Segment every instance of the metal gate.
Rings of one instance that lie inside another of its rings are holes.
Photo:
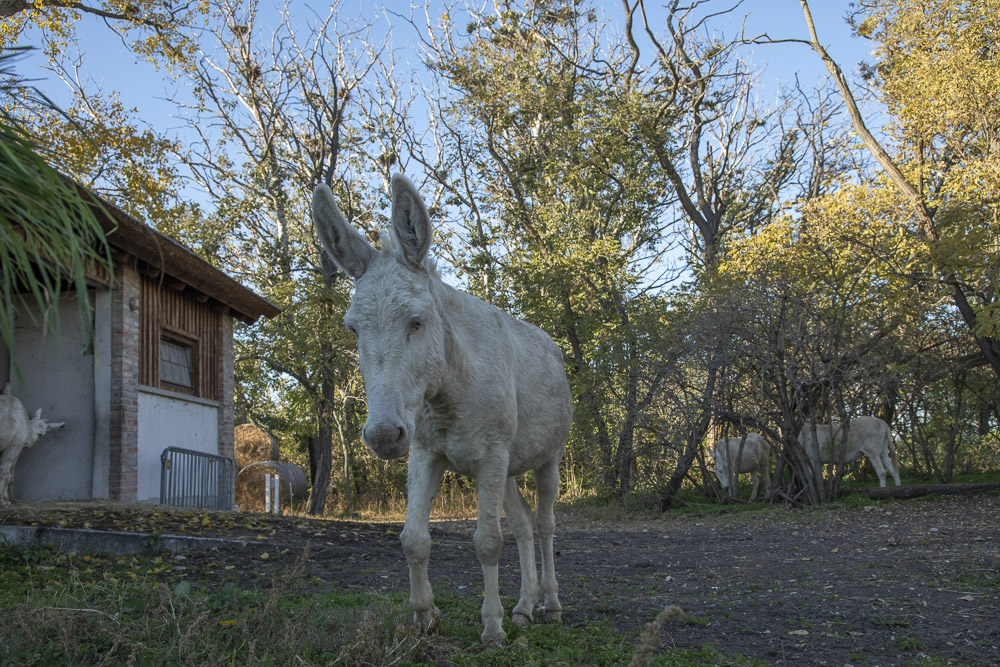
[[[167,447],[161,455],[160,503],[173,506],[228,510],[233,509],[235,504],[234,481],[234,461],[229,458],[176,447]]]

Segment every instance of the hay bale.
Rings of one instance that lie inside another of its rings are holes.
[[[241,470],[250,464],[263,461],[277,461],[279,457],[278,441],[265,431],[252,424],[242,424],[235,427],[234,431],[235,439],[235,449],[234,460],[237,471]]]
[[[282,514],[292,503],[304,501],[308,496],[308,480],[302,469],[292,463],[272,461],[251,463],[237,474],[235,485],[236,502],[241,512],[265,512],[265,475],[279,475],[279,504]]]

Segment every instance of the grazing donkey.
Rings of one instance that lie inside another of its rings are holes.
[[[878,477],[880,487],[886,487],[886,470],[890,473],[898,487],[901,483],[898,472],[898,465],[889,427],[883,420],[870,416],[861,416],[850,420],[846,444],[843,455],[844,463],[852,462],[866,455]],[[830,425],[815,425],[815,437],[812,422],[805,422],[799,440],[811,461],[827,464],[840,462],[841,453],[840,446],[844,437],[843,426],[835,423]]]
[[[355,281],[354,295],[343,322],[357,337],[359,363],[367,395],[368,417],[362,432],[363,441],[382,459],[409,456],[407,483],[408,504],[401,542],[410,572],[410,604],[420,631],[435,633],[441,620],[426,572],[430,548],[429,513],[445,468],[477,479],[478,518],[473,540],[485,579],[482,642],[501,643],[505,637],[498,588],[498,564],[502,549],[501,514],[505,513],[517,543],[521,570],[520,598],[512,612],[512,622],[523,627],[532,620],[539,594],[531,513],[514,477],[533,469],[537,486],[537,521],[542,557],[540,613],[546,622],[562,618],[554,569],[554,507],[559,485],[559,466],[572,420],[572,403],[561,352],[546,333],[442,282],[428,256],[433,229],[422,199],[408,179],[398,174],[392,178],[392,233],[382,233],[382,250],[376,250],[344,219],[329,188],[321,183],[314,192],[313,213],[319,239],[337,265]]]
[[[765,495],[769,494],[770,484],[769,455],[769,443],[759,434],[749,432],[744,439],[737,437],[716,440],[710,453],[714,461],[714,470],[722,488],[728,490],[739,474],[751,473],[752,487],[750,501],[756,500],[760,479],[758,473],[763,475],[765,483]]]

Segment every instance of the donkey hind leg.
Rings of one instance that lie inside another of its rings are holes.
[[[484,645],[493,643],[501,644],[507,635],[502,627],[504,611],[499,597],[498,566],[502,550],[503,540],[501,528],[501,519],[503,511],[505,485],[507,478],[508,459],[506,454],[494,456],[480,464],[480,472],[477,478],[478,506],[477,526],[473,536],[476,552],[482,567],[484,579],[484,598],[481,614],[484,629],[480,639]]]
[[[4,508],[10,505],[13,494],[13,467],[23,448],[23,444],[22,446],[11,447],[0,451],[0,508]]]
[[[414,448],[409,457],[407,488],[408,498],[405,524],[400,536],[403,551],[408,563],[410,582],[410,606],[414,613],[414,622],[420,632],[432,635],[438,632],[440,624],[440,612],[434,604],[434,597],[428,577],[427,567],[431,543],[429,531],[429,519],[431,503],[436,494],[444,469],[444,464],[424,451]]]
[[[562,608],[558,599],[558,591],[554,563],[553,537],[555,525],[554,505],[559,489],[559,470],[560,458],[556,457],[535,470],[537,489],[537,501],[536,518],[542,555],[541,584],[542,604],[540,608],[543,622],[553,622],[561,619]]]
[[[885,468],[893,478],[896,486],[900,486],[901,484],[899,473],[895,466],[894,466],[889,453],[888,448],[886,448],[881,454],[882,463]]]
[[[879,454],[872,455],[869,453],[868,458],[878,478],[880,487],[886,487],[886,469]]]
[[[526,627],[533,618],[533,611],[539,596],[536,567],[534,538],[530,508],[520,492],[515,477],[507,477],[503,505],[507,520],[518,546],[521,574],[520,598],[513,610],[511,620],[515,625]]]

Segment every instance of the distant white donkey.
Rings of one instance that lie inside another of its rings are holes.
[[[716,440],[710,453],[714,461],[714,470],[722,488],[727,491],[731,485],[731,480],[735,480],[739,474],[751,473],[752,487],[750,501],[756,500],[760,480],[759,473],[763,475],[765,482],[765,495],[770,491],[769,444],[760,434],[748,433],[745,438],[735,437]]]
[[[410,571],[410,603],[420,631],[435,633],[441,620],[426,572],[430,548],[429,513],[445,468],[477,479],[478,519],[473,539],[485,580],[482,613],[484,643],[503,642],[503,610],[498,593],[498,564],[502,549],[501,515],[505,512],[518,546],[521,570],[520,598],[512,613],[512,621],[522,627],[532,620],[539,594],[531,513],[514,477],[533,469],[537,486],[537,525],[541,546],[541,613],[545,622],[562,618],[554,569],[554,506],[559,486],[559,467],[572,419],[571,396],[560,350],[546,333],[442,282],[428,256],[433,228],[419,193],[405,176],[392,177],[392,233],[382,233],[382,250],[376,250],[345,220],[327,186],[320,184],[313,195],[313,215],[320,240],[338,266],[355,280],[355,292],[343,321],[356,336],[369,413],[362,432],[364,442],[381,458],[390,459],[409,455],[407,485],[408,505],[401,543]]]
[[[878,478],[880,487],[886,487],[886,470],[892,476],[897,486],[901,485],[898,470],[898,464],[889,426],[883,420],[870,416],[861,416],[850,420],[843,460],[847,463],[855,461],[863,455],[867,456]],[[840,462],[840,449],[844,436],[843,426],[835,423],[830,425],[816,425],[814,438],[812,424],[808,422],[803,426],[799,439],[811,461],[827,464]]]
[[[33,418],[29,418],[28,413],[19,399],[10,394],[10,386],[8,382],[0,393],[0,509],[10,505],[10,487],[13,481],[13,467],[24,448],[32,446],[38,439],[49,431],[64,426],[63,422],[47,422],[41,418],[41,409],[37,410]]]

